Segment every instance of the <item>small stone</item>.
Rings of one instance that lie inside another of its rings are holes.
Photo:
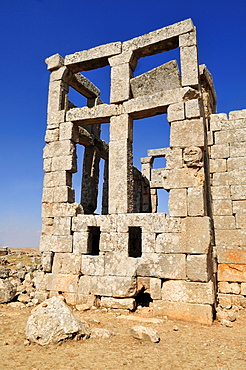
[[[77,305],[75,306],[76,310],[81,311],[86,311],[90,310],[90,306],[86,304],[79,304],[81,305]]]
[[[107,329],[101,328],[92,328],[91,331],[91,336],[89,337],[94,338],[96,338],[107,339],[111,337],[111,336],[115,334],[111,331]]]
[[[25,340],[23,343],[25,347],[26,346],[30,345],[30,344],[29,340]]]
[[[180,329],[176,326],[174,326],[173,329],[173,331],[178,331]]]
[[[233,327],[233,323],[232,325],[231,321],[224,319],[222,320],[221,321],[221,325],[224,326],[229,327]]]
[[[160,339],[159,335],[157,331],[151,328],[142,326],[141,325],[139,326],[133,326],[130,330],[132,336],[137,339],[150,341],[156,343],[160,341]]]

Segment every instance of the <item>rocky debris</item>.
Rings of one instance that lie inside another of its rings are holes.
[[[0,303],[7,303],[13,301],[17,301],[28,306],[34,306],[43,300],[38,297],[36,290],[37,275],[42,271],[41,262],[41,258],[37,252],[33,251],[7,249],[4,255],[0,253]],[[0,250],[4,247],[0,247]]]
[[[16,286],[11,282],[6,279],[0,279],[0,303],[5,303],[9,302],[15,297],[16,293]]]
[[[221,320],[221,325],[224,326],[229,327],[233,327],[233,325],[231,321],[224,319]]]
[[[133,326],[130,330],[132,336],[137,339],[150,341],[156,343],[160,341],[160,338],[158,332],[152,328],[146,327],[139,325],[141,326]]]
[[[218,307],[216,311],[216,317],[218,321],[222,322],[223,320],[227,321],[232,322],[236,320],[236,312],[233,310],[224,310],[219,307]]]
[[[7,255],[9,251],[8,247],[0,247],[0,256],[2,256]]]
[[[111,337],[111,336],[115,334],[111,331],[107,329],[103,328],[92,328],[91,331],[91,338],[96,338],[107,339]]]
[[[78,340],[82,338],[85,339],[89,338],[90,333],[86,324],[82,323],[79,319],[75,317],[70,307],[65,304],[66,303],[57,297],[53,297],[46,300],[33,309],[27,323],[25,331],[28,340],[42,345],[46,345],[59,342],[65,339],[74,339]]]

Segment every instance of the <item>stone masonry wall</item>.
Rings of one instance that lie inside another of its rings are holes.
[[[216,252],[218,264],[218,301],[225,306],[235,305],[246,307],[246,197],[246,110],[234,111],[229,113],[229,117],[223,113],[210,115],[210,129],[209,133],[211,186],[213,209],[213,216],[215,235]]]

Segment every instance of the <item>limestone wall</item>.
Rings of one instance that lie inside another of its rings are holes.
[[[226,306],[235,305],[246,307],[246,195],[246,110],[234,111],[229,113],[229,117],[223,113],[210,115],[210,125],[209,138],[212,205],[215,235],[215,241],[218,266],[218,298],[220,303]]]

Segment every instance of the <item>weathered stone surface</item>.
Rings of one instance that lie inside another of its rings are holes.
[[[231,229],[235,229],[236,227],[235,217],[233,216],[214,216],[214,224],[216,229],[221,229],[226,230]]]
[[[167,111],[167,118],[168,122],[171,122],[183,120],[185,119],[185,112],[184,108],[185,106],[183,102],[179,103],[177,103],[169,105]]]
[[[218,284],[218,289],[219,293],[230,294],[240,294],[241,292],[240,284],[238,283],[220,282]],[[244,284],[246,283],[242,283],[242,285]],[[242,293],[243,295],[243,292]]]
[[[0,303],[5,303],[9,302],[15,297],[16,293],[16,286],[9,281],[1,278],[0,281]]]
[[[192,146],[203,147],[204,145],[204,128],[202,119],[194,119],[190,120],[177,121],[173,122],[171,126],[170,137],[170,147],[179,147],[183,148]]]
[[[44,272],[51,272],[52,268],[53,261],[53,257],[54,253],[52,252],[44,252],[43,254],[42,252],[42,257],[41,261],[42,267]]]
[[[102,308],[119,309],[123,309],[134,310],[136,307],[136,302],[134,298],[118,298],[106,297],[102,297],[100,301],[100,307]]]
[[[45,59],[45,63],[47,64],[47,69],[51,71],[63,66],[64,64],[64,60],[61,56],[61,55],[57,53]]]
[[[136,77],[131,79],[130,81],[133,97],[135,98],[139,96],[152,94],[154,90],[156,92],[162,91],[169,90],[181,87],[180,76],[177,61],[172,60],[158,67]]]
[[[148,327],[140,326],[133,326],[130,330],[131,335],[135,338],[141,340],[145,340],[157,343],[161,340],[160,339],[158,332],[152,328]]]
[[[162,280],[157,278],[150,278],[149,281],[149,289],[150,295],[152,299],[161,299],[162,293],[161,295],[161,290]]]
[[[104,275],[104,273],[105,257],[102,255],[82,255],[81,270],[82,274],[87,275]]]
[[[77,108],[70,109],[67,113],[66,118],[69,121],[80,123],[84,125],[89,125],[99,123],[105,123],[110,121],[110,116],[114,116],[119,114],[119,109],[117,105],[113,104],[101,104],[91,108],[87,107]]]
[[[40,239],[40,251],[43,252],[58,252],[71,253],[72,251],[72,241],[73,243],[72,235],[66,236],[43,235],[42,235]]]
[[[183,230],[181,234],[181,244],[186,252],[186,253],[191,254],[207,254],[212,240],[211,230],[211,226],[209,217],[190,217],[183,219],[182,226]]]
[[[110,99],[110,103],[117,103],[125,101],[129,99],[131,95],[130,90],[130,77],[132,77],[132,70],[128,62],[123,64],[115,65],[111,67],[111,86]]]
[[[232,215],[232,203],[230,199],[214,199],[213,202],[213,214],[217,216],[228,216]]]
[[[161,301],[153,301],[153,311],[154,315],[162,315],[167,316],[172,319],[177,319],[187,321],[196,322],[209,325],[212,324],[213,318],[213,309],[211,305],[203,304],[197,304],[182,302],[168,302],[159,300]]]
[[[167,279],[186,279],[186,263],[184,254],[165,254],[145,253],[139,262],[137,270],[137,276],[148,276]]]
[[[95,295],[124,298],[125,297],[131,297],[135,296],[136,292],[136,278],[124,277],[103,276],[97,277],[99,276],[93,276],[92,278],[91,285],[91,289]]]
[[[171,233],[166,232],[168,233],[163,233],[157,234],[156,239],[156,252],[159,253],[182,253],[182,246],[180,243],[180,235],[177,233]]]
[[[91,329],[91,333],[90,337],[93,338],[107,339],[111,337],[111,336],[115,334],[111,331],[107,329],[103,328],[93,328]]]
[[[42,346],[59,342],[65,339],[74,338],[79,339],[83,338],[85,339],[89,338],[90,334],[86,326],[78,319],[74,315],[71,309],[60,299],[56,297],[48,299],[32,310],[31,315],[28,320],[25,331],[28,340],[42,345]]]
[[[51,274],[47,275],[47,285],[46,289],[50,291],[58,292],[77,293],[79,276],[78,275],[58,274]]]
[[[187,258],[187,278],[192,281],[196,281],[207,282],[209,281],[212,275],[213,271],[213,267],[212,263],[211,256],[205,254],[203,255],[188,255]]]
[[[213,304],[215,297],[214,285],[212,281],[207,283],[197,282],[190,282],[179,280],[170,280],[164,282],[162,286],[162,300],[166,301],[177,302],[182,302],[202,304]]]
[[[198,74],[198,63],[197,48],[196,44],[191,46],[186,46],[180,47],[180,57],[182,76],[182,86],[198,86],[199,81]]]
[[[246,265],[240,264],[219,264],[218,269],[218,281],[241,282],[246,282]]]
[[[112,276],[127,276],[129,277],[136,276],[137,264],[138,261],[134,258],[131,258],[127,256],[123,253],[115,252],[107,252],[105,255],[105,275]]]
[[[74,274],[79,274],[81,270],[81,256],[70,253],[55,253],[53,263],[52,273],[55,274],[71,274],[76,275]]]
[[[185,104],[185,114],[186,118],[199,118],[201,115],[200,101],[198,99],[194,99],[192,100],[188,100]]]
[[[205,196],[204,187],[202,186],[198,186],[193,188],[188,188],[188,208],[188,212],[187,212],[189,216],[204,216],[205,214]]]
[[[9,277],[9,274],[10,272],[12,270],[5,267],[0,265],[0,277],[1,279],[5,279]]]

